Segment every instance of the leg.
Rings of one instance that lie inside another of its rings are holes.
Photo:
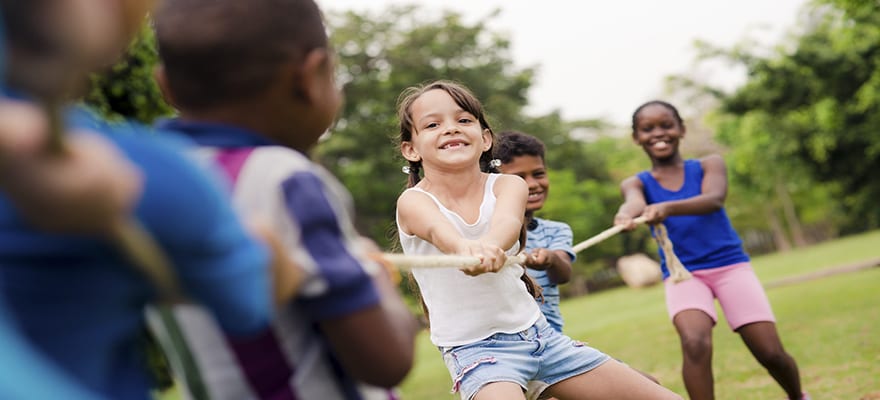
[[[650,399],[665,400],[683,400],[680,396],[661,386],[647,379],[631,368],[617,361],[612,359],[590,371],[567,379],[550,386],[545,393],[562,400],[598,399],[621,400],[631,399],[636,400]]]
[[[633,370],[637,372],[641,375],[653,382],[659,385],[660,383],[658,379],[652,375],[640,370],[633,368]]]
[[[494,382],[485,385],[477,392],[473,399],[476,400],[505,400],[510,399],[514,400],[519,399],[525,399],[523,390],[518,384],[511,382]]]
[[[790,399],[801,399],[802,391],[797,363],[784,349],[778,334],[775,323],[771,322],[756,322],[740,327],[737,331],[753,355],[768,371],[786,392]]]
[[[750,265],[746,263],[720,269],[724,271],[715,288],[719,302],[726,316],[731,329],[739,333],[752,354],[766,368],[770,374],[782,387],[791,399],[800,399],[802,394],[797,365],[791,356],[785,352],[776,330],[775,319],[769,301],[758,279]]]
[[[709,400],[714,399],[714,387],[712,367],[712,329],[714,325],[714,320],[701,310],[684,310],[674,317],[673,322],[680,337],[683,359],[682,376],[690,398],[694,400]]]

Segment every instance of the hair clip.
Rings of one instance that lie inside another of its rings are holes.
[[[493,168],[499,168],[502,164],[501,160],[499,159],[491,159],[493,160],[489,161],[489,166]]]
[[[409,175],[411,171],[410,167],[406,165],[402,167],[401,170],[403,173]]]

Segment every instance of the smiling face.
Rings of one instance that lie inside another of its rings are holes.
[[[513,157],[509,162],[503,163],[500,168],[502,173],[515,175],[519,176],[525,180],[529,188],[529,193],[526,210],[529,214],[541,209],[543,206],[548,194],[550,185],[543,159],[541,157],[533,155],[522,155]]]
[[[685,136],[685,128],[674,111],[661,104],[650,104],[641,109],[637,114],[635,118],[633,137],[634,142],[642,147],[652,160],[661,161],[673,160],[680,156],[678,151],[680,140]]]
[[[449,168],[474,167],[479,168],[479,160],[483,152],[489,150],[492,145],[491,132],[481,126],[478,118],[458,105],[449,93],[440,89],[434,89],[423,93],[413,102],[409,110],[413,124],[411,141],[401,141],[401,152],[406,159],[412,161],[421,161],[424,167]]]

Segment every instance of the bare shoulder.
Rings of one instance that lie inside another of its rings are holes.
[[[432,201],[426,193],[415,190],[406,190],[398,197],[397,202],[398,213],[403,213],[412,210],[416,210],[421,207],[423,207],[427,204],[432,203]]]
[[[496,181],[494,189],[496,195],[503,193],[528,191],[528,186],[522,178],[516,175],[508,174],[500,174]]]
[[[625,179],[621,182],[620,186],[622,190],[633,189],[637,189],[641,190],[643,185],[641,180],[635,174]]]
[[[408,234],[415,234],[414,229],[423,225],[426,218],[429,219],[437,217],[432,211],[439,213],[439,209],[428,194],[420,191],[412,190],[406,190],[398,197],[396,214],[398,227]]]
[[[700,159],[700,163],[704,170],[709,171],[722,171],[722,172],[726,170],[725,162],[722,156],[718,154],[711,154]]]

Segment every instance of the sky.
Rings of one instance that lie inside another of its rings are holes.
[[[315,0],[324,11],[363,10],[381,10],[392,4],[420,4],[426,10],[453,10],[462,14],[467,22],[474,22],[497,8],[502,11],[488,26],[490,30],[509,34],[515,67],[537,66],[538,70],[530,92],[527,113],[537,116],[558,109],[566,120],[600,118],[616,124],[627,124],[634,109],[643,102],[664,96],[664,78],[672,73],[693,75],[727,89],[733,89],[744,81],[744,71],[719,63],[695,67],[694,41],[700,39],[726,49],[749,36],[764,44],[777,44],[795,25],[800,10],[807,0],[468,0]]]

